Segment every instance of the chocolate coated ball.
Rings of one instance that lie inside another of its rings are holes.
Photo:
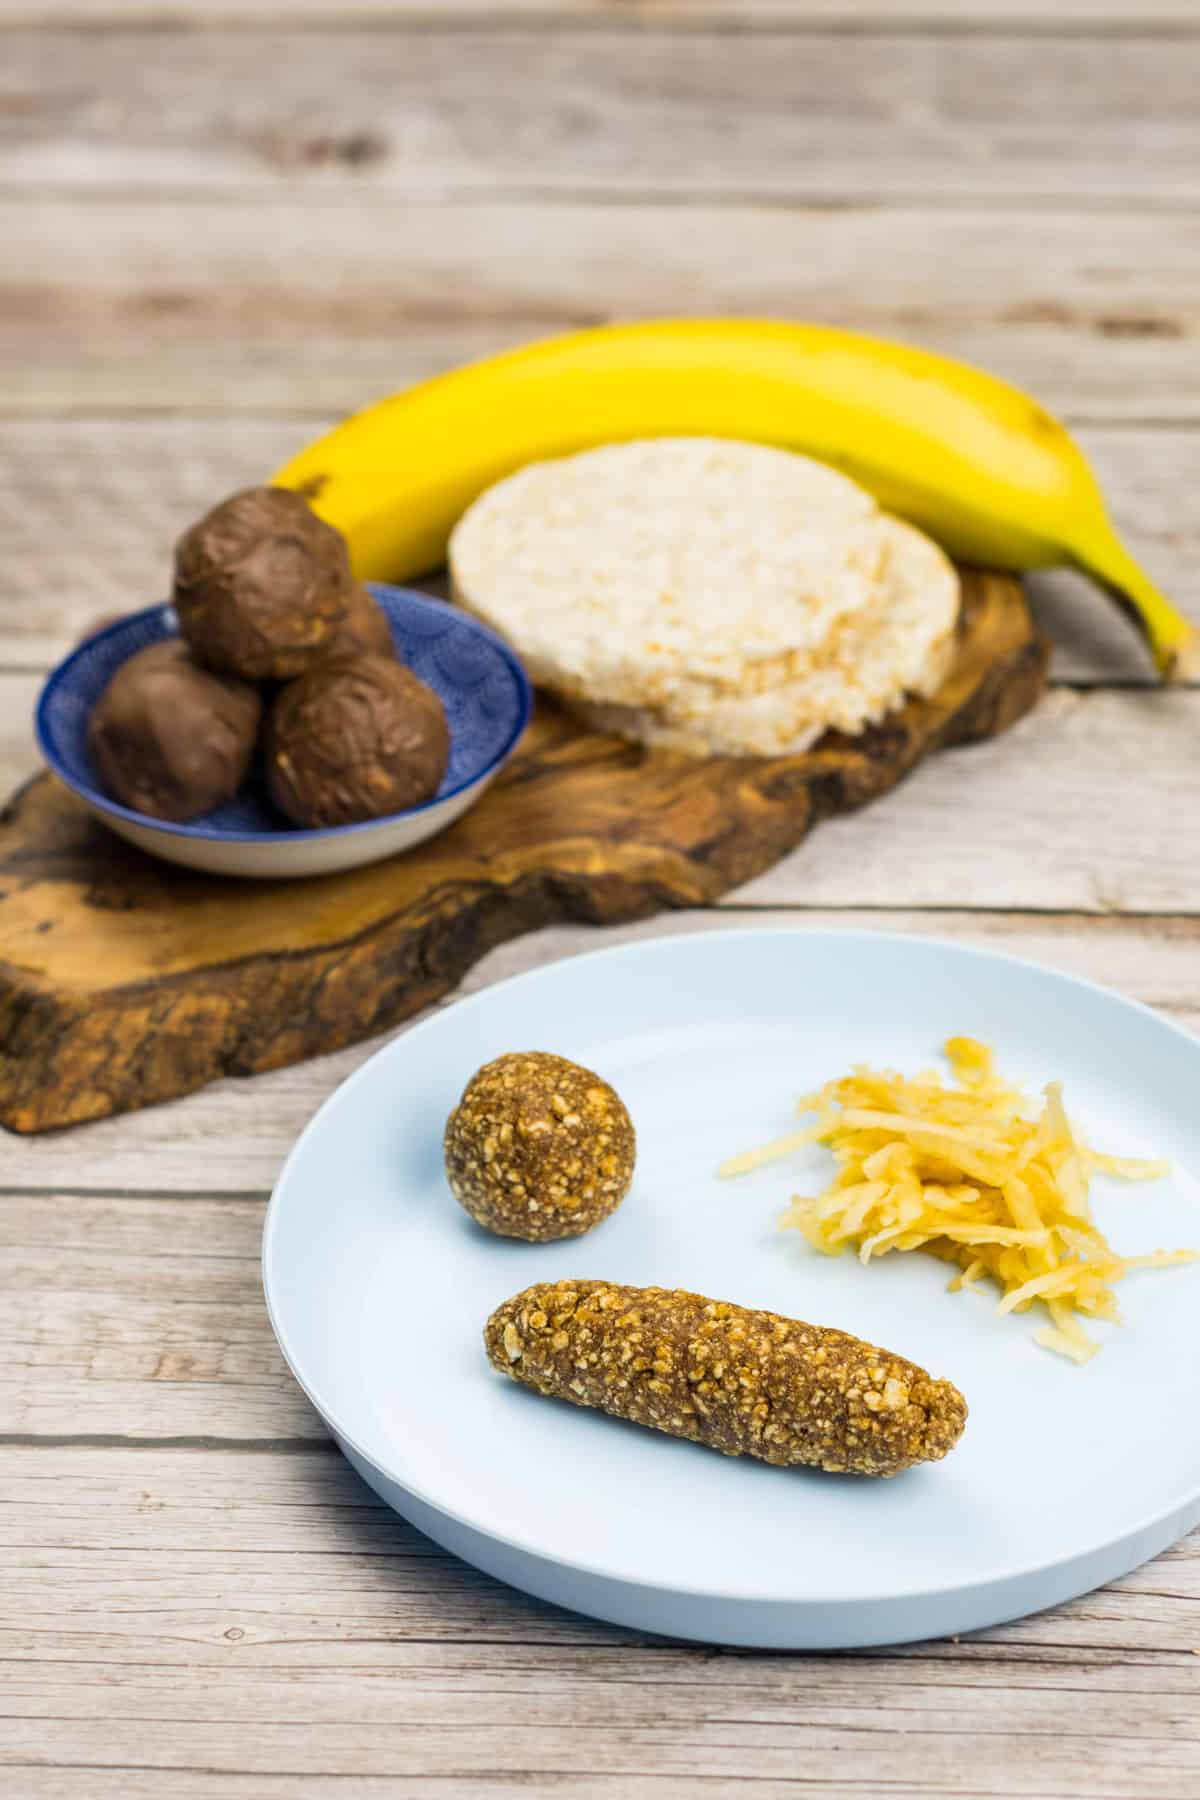
[[[154,818],[180,823],[208,812],[233,796],[248,772],[263,711],[257,690],[236,678],[220,675],[199,666],[180,639],[154,645],[130,657],[115,673],[90,715],[88,752],[104,786],[120,803]]]
[[[266,770],[269,791],[274,804],[294,822],[307,827],[335,826],[394,813],[422,803],[435,794],[447,767],[450,743],[445,715],[439,697],[396,659],[373,655],[322,667],[286,686],[276,698],[268,721]]]
[[[181,630],[198,660],[214,669],[252,679],[290,679],[317,665],[347,612],[354,584],[346,544],[340,533],[317,517],[300,495],[284,489],[266,487],[240,491],[216,507],[183,535],[175,550],[174,600]]]
[[[326,663],[371,654],[393,657],[396,652],[387,614],[366,588],[357,585],[351,592],[346,613],[341,622],[335,627],[322,660]]]

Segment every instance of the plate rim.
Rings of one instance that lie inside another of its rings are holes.
[[[732,942],[784,937],[911,945],[1032,971],[1066,987],[1083,989],[1151,1021],[1200,1063],[1200,1040],[1153,1007],[1100,983],[1009,952],[962,944],[937,935],[855,927],[777,925],[707,926],[693,932],[661,935],[597,947],[507,977],[441,1008],[381,1046],[327,1096],[302,1129],[275,1179],[263,1224],[260,1264],[266,1310],[279,1350],[292,1376],[333,1435],[392,1484],[432,1512],[523,1557],[625,1589],[702,1601],[788,1609],[946,1599],[1035,1579],[1044,1573],[1084,1564],[1150,1533],[1200,1505],[1200,1477],[1113,1536],[1110,1532],[1042,1562],[993,1568],[946,1583],[891,1586],[870,1596],[811,1590],[801,1594],[677,1581],[657,1583],[635,1573],[573,1555],[567,1559],[526,1538],[472,1518],[373,1454],[322,1399],[289,1349],[283,1324],[272,1296],[269,1261],[289,1179],[309,1137],[332,1107],[380,1062],[423,1028],[520,985],[550,984],[566,965],[660,953],[711,936]]]

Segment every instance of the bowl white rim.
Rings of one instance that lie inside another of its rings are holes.
[[[521,702],[516,723],[500,749],[485,765],[451,788],[416,806],[347,825],[318,828],[281,827],[273,832],[241,832],[188,823],[160,820],[125,806],[97,790],[84,787],[64,765],[55,746],[47,720],[51,700],[80,657],[98,641],[127,628],[133,621],[174,614],[169,600],[137,610],[88,635],[48,675],[38,696],[34,724],[39,751],[51,772],[88,808],[147,830],[208,843],[260,845],[303,843],[342,838],[432,811],[467,792],[497,772],[515,748],[530,721],[533,703],[532,687],[521,661],[504,639],[470,615],[456,611],[456,618],[500,653],[512,673]],[[447,604],[412,589],[380,583],[367,583],[371,593],[402,596],[405,602],[430,612],[446,610]]]

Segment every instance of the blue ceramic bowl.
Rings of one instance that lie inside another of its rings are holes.
[[[531,715],[531,686],[517,657],[500,638],[462,611],[411,590],[370,583],[370,591],[387,615],[399,657],[442,699],[451,736],[450,762],[438,793],[421,806],[365,822],[315,831],[295,828],[271,807],[261,783],[254,775],[234,799],[209,814],[184,824],[165,823],[120,805],[104,791],[87,751],[87,725],[91,710],[118,667],[138,651],[178,634],[173,607],[160,604],[127,617],[88,638],[52,672],[42,691],[36,713],[37,738],[46,763],[96,817],[140,848],[173,862],[215,873],[262,878],[306,876],[359,866],[405,850],[444,829],[477,799],[513,751]]]

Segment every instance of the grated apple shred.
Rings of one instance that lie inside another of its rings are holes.
[[[1168,1173],[1167,1163],[1109,1156],[1094,1152],[1068,1122],[1058,1082],[1047,1086],[1039,1115],[1027,1117],[1023,1092],[998,1077],[989,1047],[968,1037],[954,1037],[944,1049],[958,1087],[947,1087],[935,1071],[909,1078],[860,1066],[798,1102],[797,1114],[815,1113],[816,1123],[724,1163],[720,1174],[733,1177],[774,1162],[813,1142],[828,1145],[839,1168],[823,1194],[793,1198],[779,1225],[800,1231],[814,1249],[834,1256],[853,1246],[863,1263],[894,1251],[919,1250],[960,1266],[949,1291],[973,1291],[987,1277],[1001,1289],[1000,1314],[1043,1307],[1050,1322],[1033,1333],[1037,1344],[1081,1364],[1100,1348],[1079,1323],[1084,1316],[1120,1323],[1114,1287],[1131,1269],[1171,1267],[1198,1259],[1200,1250],[1174,1250],[1125,1257],[1117,1255],[1091,1216],[1090,1178],[1099,1173],[1130,1181],[1154,1180]]]

